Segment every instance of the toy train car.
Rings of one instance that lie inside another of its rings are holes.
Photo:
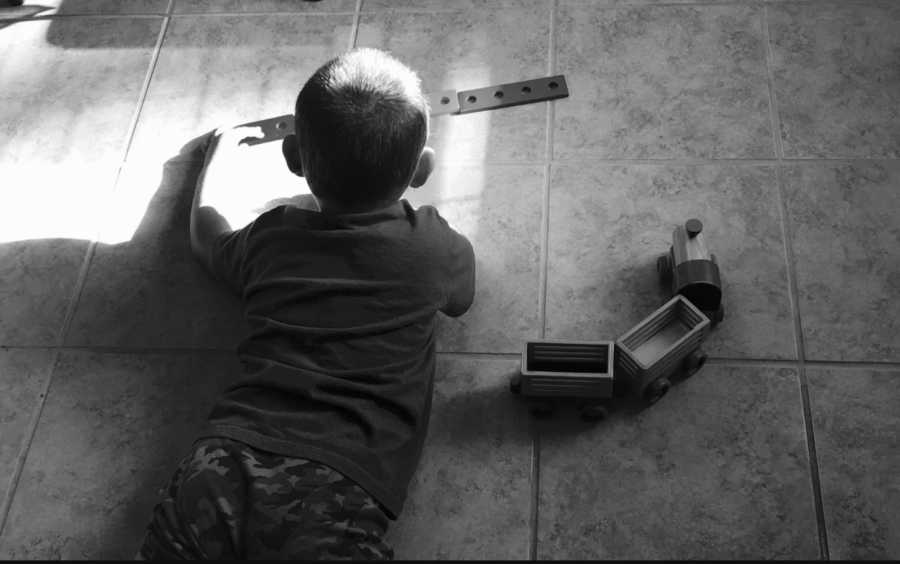
[[[606,402],[615,396],[636,394],[652,405],[669,390],[671,377],[677,374],[688,377],[701,368],[707,357],[699,349],[710,328],[710,320],[683,296],[676,295],[616,341],[572,342],[543,340],[527,341],[523,351],[520,371],[510,382],[511,391],[530,400],[532,414],[536,416],[549,415],[560,401],[567,400],[575,402],[583,418],[590,420],[599,419],[607,414]]]

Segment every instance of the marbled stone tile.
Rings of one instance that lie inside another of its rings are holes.
[[[66,345],[82,345],[134,347],[234,348],[246,331],[239,299],[208,274],[191,252],[189,237],[190,210],[200,163],[172,162],[163,167],[132,165],[124,169],[116,190],[108,205],[111,220],[104,222],[66,341]]]
[[[531,460],[532,450],[526,410],[508,390],[508,380],[518,367],[516,360],[488,359],[467,359],[439,356],[428,437],[401,516],[388,530],[387,541],[395,550],[395,558],[424,560],[443,559],[467,560],[471,559],[498,560],[527,559],[530,534],[531,484]]]
[[[362,11],[414,11],[418,10],[439,11],[449,11],[473,9],[481,10],[526,8],[530,9],[549,6],[550,2],[546,0],[454,0],[450,3],[446,0],[362,0]]]
[[[7,346],[57,346],[70,302],[74,297],[80,269],[84,263],[89,243],[84,241],[56,238],[40,239],[0,243],[0,278],[3,282],[0,286],[0,344]]]
[[[718,559],[815,559],[819,557],[816,519],[810,479],[798,375],[795,370],[707,364],[699,373],[672,388],[664,398],[646,410],[620,409],[594,426],[563,414],[540,424],[540,498],[537,559],[661,559],[695,560]]]
[[[67,15],[82,14],[164,14],[168,5],[168,0],[30,0],[26,0],[22,6],[4,9],[0,10],[0,20],[11,18],[28,17],[38,15],[63,14]]]
[[[897,470],[900,465],[900,419],[898,415],[900,371],[859,370],[847,368],[822,369],[809,367],[807,371],[812,416],[830,555],[832,560],[895,560],[900,558],[900,532],[896,525],[900,517],[900,479]]]
[[[70,163],[88,165],[111,161],[117,164],[122,159],[130,123],[138,103],[142,85],[163,20],[159,18],[87,18],[52,19],[14,23],[4,28],[0,34],[0,51],[3,55],[0,67],[0,164],[57,165]],[[130,48],[121,49],[123,40]]]
[[[63,352],[50,391],[0,542],[0,558],[28,560],[39,559],[129,559],[136,553],[162,488],[192,444],[216,397],[241,370],[233,354],[153,355],[109,355],[81,352]]]
[[[385,49],[415,70],[421,78],[423,91],[464,90],[546,76],[549,34],[549,7],[510,10],[490,9],[432,13],[388,12],[362,15],[356,46]],[[540,103],[468,114],[435,116],[432,120],[429,142],[442,161],[532,161],[545,159],[547,116],[546,103]]]
[[[81,269],[87,256],[90,241],[96,237],[98,221],[110,215],[105,203],[115,181],[115,166],[110,162],[84,166],[74,162],[50,163],[38,161],[33,164],[0,164],[2,170],[0,190],[0,283],[0,345],[57,345],[71,300],[75,298]]]
[[[476,288],[474,302],[467,314],[457,318],[438,315],[437,339],[439,352],[520,352],[524,340],[536,338],[540,334],[539,301],[540,258],[544,171],[542,166],[496,165],[439,166],[424,187],[407,190],[405,196],[415,208],[426,203],[435,206],[452,227],[467,237],[473,245],[476,258]]]
[[[175,13],[232,12],[354,12],[356,5],[356,0],[331,0],[315,2],[295,0],[175,0]]]
[[[12,492],[12,481],[24,443],[30,439],[29,433],[32,420],[38,407],[57,352],[51,349],[10,349],[0,348],[0,507],[4,506],[7,499]]]
[[[835,2],[787,3],[770,6],[768,10],[771,49],[773,56],[773,77],[785,157],[900,157],[900,53],[900,4],[893,2],[845,3]]]
[[[775,167],[744,165],[641,165],[623,166],[553,165],[550,186],[546,332],[548,339],[615,340],[649,315],[669,297],[659,283],[655,260],[669,251],[675,226],[695,217],[703,222],[706,246],[719,262],[726,319],[710,333],[702,348],[712,356],[781,359],[796,358]]]
[[[799,309],[807,359],[817,360],[900,361],[900,199],[900,162],[859,161],[851,163],[815,163],[790,165],[785,168],[784,180],[799,296]]]
[[[173,18],[169,26],[128,157],[128,161],[146,161],[160,165],[169,159],[200,160],[196,139],[221,125],[233,125],[293,112],[294,103],[301,87],[313,72],[328,60],[346,50],[350,43],[353,15],[272,15],[185,16]]]
[[[570,97],[557,103],[555,121],[554,158],[770,158],[774,156],[766,72],[766,60],[759,5],[677,6],[636,5],[611,8],[602,4],[564,0],[560,3],[556,29],[557,56],[556,71],[566,76]]]

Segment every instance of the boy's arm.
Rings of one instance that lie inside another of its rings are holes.
[[[233,210],[240,191],[250,189],[235,182],[239,177],[230,170],[240,166],[240,159],[243,148],[239,143],[244,139],[257,136],[257,132],[250,128],[234,128],[230,129],[217,129],[213,134],[207,147],[205,163],[197,181],[190,216],[190,238],[191,248],[195,256],[207,270],[212,272],[211,253],[213,241],[220,236],[243,228],[255,218],[247,215],[240,221],[235,222],[233,212],[231,222],[223,214],[227,210]]]
[[[451,317],[457,317],[463,315],[470,307],[474,301],[475,287],[475,257],[473,247],[466,237],[450,228],[449,267],[446,280],[448,284],[447,293],[447,302],[441,311]]]

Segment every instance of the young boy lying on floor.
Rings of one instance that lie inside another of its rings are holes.
[[[283,204],[235,231],[213,206],[230,191],[254,188],[229,184],[228,167],[240,167],[241,141],[259,132],[243,128],[216,131],[211,141],[193,203],[190,234],[192,249],[203,266],[240,296],[252,332],[237,348],[244,374],[214,405],[207,428],[177,468],[155,510],[137,558],[392,559],[394,551],[383,541],[390,520],[397,519],[419,460],[429,420],[435,365],[435,320],[438,311],[457,317],[468,311],[474,297],[475,263],[472,246],[429,205],[415,209],[402,197],[406,189],[423,185],[434,167],[434,151],[425,145],[429,130],[429,110],[416,73],[384,52],[357,48],[330,61],[316,71],[299,92],[295,108],[295,134],[283,139],[283,153],[290,171],[305,178],[320,211]]]

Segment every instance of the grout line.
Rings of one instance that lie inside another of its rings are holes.
[[[0,351],[19,351],[36,350],[70,352],[85,352],[103,354],[153,355],[158,354],[189,355],[209,355],[234,354],[234,347],[223,348],[203,347],[140,347],[91,345],[0,345]],[[900,362],[805,360],[805,367],[828,370],[843,369],[900,372]],[[798,360],[785,359],[719,357],[709,356],[707,362],[711,365],[783,368],[798,366]],[[456,351],[439,351],[435,354],[447,357],[502,360],[521,360],[521,352],[478,352]]]
[[[44,408],[54,373],[61,356],[61,351],[57,351],[53,357],[42,392],[39,396],[38,404],[34,410],[28,425],[26,434],[21,443],[16,458],[16,462],[0,507],[0,537],[4,531],[12,505],[25,464],[29,452]]]
[[[440,356],[451,357],[474,359],[521,359],[521,353],[504,353],[482,352],[468,352],[446,351],[438,351],[436,354]]]
[[[816,445],[811,410],[811,404],[806,368],[807,364],[799,301],[799,289],[796,272],[796,260],[793,252],[786,193],[782,169],[779,166],[776,170],[776,183],[778,188],[779,210],[781,217],[782,229],[789,287],[789,297],[791,306],[795,338],[795,347],[798,359],[799,380],[810,470],[810,477],[814,500],[817,523],[820,554],[823,560],[830,560],[829,553],[826,522],[825,520]]]
[[[234,347],[223,348],[203,347],[141,347],[90,345],[0,345],[0,351],[35,350],[70,352],[85,352],[103,354],[153,355],[158,354],[187,355],[209,355],[234,354]],[[830,370],[843,369],[885,371],[900,371],[900,362],[838,361],[816,360],[805,360],[804,365],[809,368]],[[709,356],[707,362],[711,365],[781,368],[798,366],[798,360],[789,359],[743,358]],[[439,351],[435,354],[447,357],[496,360],[521,360],[521,352],[478,352],[456,351]]]
[[[528,560],[537,560],[539,515],[540,505],[540,435],[533,417],[529,417],[530,421],[529,427],[532,440],[531,492],[530,523],[530,538],[528,554]]]
[[[555,115],[555,100],[547,103],[546,122],[544,180],[542,190],[541,246],[540,251],[539,303],[540,339],[546,338],[546,314],[548,287],[549,251],[550,195],[551,165],[553,158]],[[540,504],[540,434],[533,420],[528,427],[532,444],[530,513],[528,559],[533,561],[538,559],[538,543]],[[549,7],[547,75],[554,75],[556,66],[556,16],[558,9],[558,0],[553,0]]]
[[[773,69],[774,69],[774,56],[771,46],[771,37],[768,22],[768,7],[764,4],[761,11],[761,30],[764,43],[765,58],[766,62],[767,85],[769,97],[770,119],[776,159],[780,161],[784,159],[784,152],[780,118],[777,105],[777,98],[775,89]]]
[[[354,13],[354,17],[351,30],[350,39],[348,50],[352,50],[356,46],[358,38],[359,26],[361,17],[361,9],[363,0],[356,0],[356,4]]]
[[[179,18],[186,17],[191,18],[214,17],[239,17],[243,16],[254,17],[272,16],[285,17],[303,17],[307,16],[316,17],[343,16],[355,15],[355,12],[349,11],[321,12],[281,11],[248,11],[244,12],[189,12],[173,13],[172,16]]]
[[[585,158],[551,159],[543,164],[559,165],[622,166],[644,165],[653,166],[719,166],[723,165],[746,166],[776,166],[782,164],[856,163],[861,161],[883,163],[900,163],[900,159],[896,158],[816,158],[752,159],[645,159],[610,159],[586,157]],[[542,161],[455,159],[451,160],[442,160],[440,166],[470,166],[479,165],[502,166],[535,166]],[[550,101],[551,105],[557,101]]]
[[[827,531],[819,470],[808,378],[806,372],[806,350],[800,311],[800,298],[796,267],[796,258],[793,251],[792,236],[783,166],[784,149],[774,76],[774,53],[772,47],[771,31],[768,24],[769,14],[768,6],[764,4],[761,13],[762,34],[765,48],[767,80],[769,93],[770,113],[776,157],[779,163],[775,170],[778,204],[781,223],[789,289],[789,295],[795,339],[795,350],[798,360],[798,373],[809,464],[810,478],[817,524],[818,541],[821,559],[830,560]]]

